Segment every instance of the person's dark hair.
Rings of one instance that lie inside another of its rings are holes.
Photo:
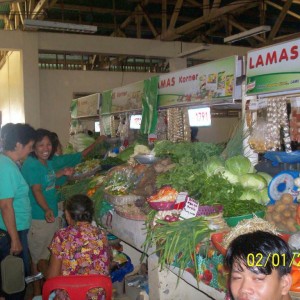
[[[52,151],[50,156],[53,157],[55,154],[57,150],[60,143],[58,136],[55,132],[51,132],[50,135],[51,133],[50,141],[51,139],[52,147]]]
[[[4,125],[1,132],[1,137],[4,151],[14,151],[17,143],[19,143],[23,145],[23,146],[27,145],[30,141],[34,141],[36,137],[36,131],[33,127],[28,124],[22,124],[20,123],[16,124],[11,123]]]
[[[40,128],[36,130],[36,134],[35,143],[34,141],[33,149],[35,149],[37,143],[43,140],[43,138],[47,136],[51,142],[52,145],[51,134],[52,133],[48,130],[41,128]],[[37,157],[34,151],[31,153],[31,157],[32,156],[36,158]],[[49,158],[50,159],[51,159],[52,151]]]
[[[229,246],[224,262],[231,273],[234,263],[237,263],[239,268],[245,267],[252,272],[256,274],[261,274],[270,275],[273,270],[278,270],[279,276],[281,277],[291,272],[291,266],[292,254],[287,243],[279,237],[271,233],[262,231],[256,231],[251,233],[243,234],[234,239]]]
[[[72,197],[65,201],[64,206],[65,210],[67,210],[74,221],[80,222],[92,222],[93,217],[94,213],[94,207],[93,202],[88,196],[80,194],[76,194],[78,195],[73,195]]]

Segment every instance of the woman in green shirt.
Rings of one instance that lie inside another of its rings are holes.
[[[28,185],[24,179],[17,164],[20,160],[24,160],[32,150],[32,146],[35,138],[35,131],[29,124],[10,124],[5,133],[1,136],[3,144],[3,152],[0,156],[0,212],[0,228],[1,232],[0,245],[0,261],[10,254],[17,255],[23,259],[25,276],[30,275],[30,258],[29,254],[27,236],[31,221],[31,208],[28,194],[29,190]],[[25,291],[15,294],[5,295],[6,299],[24,300]],[[5,294],[1,293],[0,299]]]
[[[58,208],[58,194],[55,187],[57,178],[64,176],[68,176],[73,174],[74,169],[67,167],[68,157],[63,155],[57,157],[55,160],[51,158],[53,148],[51,139],[52,133],[45,129],[38,129],[32,155],[27,158],[22,167],[22,174],[31,188],[29,195],[32,207],[32,222],[28,236],[28,240],[32,261],[32,267],[34,274],[38,274],[37,264],[40,259],[48,260],[50,253],[48,247],[52,239],[54,234],[59,229]],[[39,295],[41,291],[40,283],[35,281],[34,289],[34,295]],[[88,154],[94,147],[92,144],[89,148],[78,154],[78,159]],[[95,144],[104,139],[100,137],[96,140]]]

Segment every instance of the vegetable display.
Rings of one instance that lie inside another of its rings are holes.
[[[156,220],[156,226],[152,227],[153,213],[152,215],[151,222],[148,221],[147,226],[147,236],[143,246],[145,254],[152,245],[156,245],[156,251],[159,257],[158,263],[162,270],[166,264],[174,264],[179,267],[181,274],[189,262],[197,254],[196,247],[199,242],[209,238],[210,232],[207,222],[204,217],[197,217],[175,222],[170,222],[162,220]],[[195,264],[196,273],[198,273],[198,266]]]

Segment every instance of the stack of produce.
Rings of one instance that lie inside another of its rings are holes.
[[[219,157],[214,157],[208,160],[205,165],[204,169],[207,175],[210,176],[217,174],[221,174],[222,177],[228,180],[231,184],[236,185],[241,185],[243,188],[243,192],[239,200],[249,200],[254,199],[257,203],[266,204],[270,201],[268,194],[268,185],[272,178],[269,174],[262,172],[255,173],[256,171],[252,165],[249,159],[241,155],[237,155],[227,159],[225,162]]]
[[[297,230],[297,226],[296,216],[298,204],[293,203],[293,199],[294,200],[292,195],[288,193],[284,193],[278,201],[273,205],[269,205],[267,209],[266,219],[272,224],[273,224],[280,230],[287,232],[296,232]]]

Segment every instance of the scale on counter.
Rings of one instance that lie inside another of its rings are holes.
[[[276,175],[271,181],[268,188],[268,192],[270,199],[271,199],[270,204],[274,204],[278,199],[279,201],[281,197],[284,193],[288,193],[291,194],[294,198],[294,202],[297,202],[297,197],[299,193],[298,188],[294,183],[294,179],[300,176],[298,171],[283,171]]]

